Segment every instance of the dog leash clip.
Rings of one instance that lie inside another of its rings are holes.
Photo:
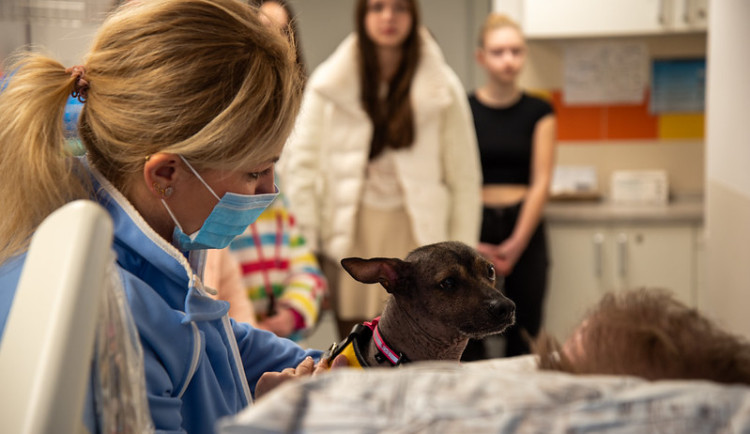
[[[330,361],[330,359],[332,359],[334,355],[337,355],[338,351],[338,344],[337,342],[333,342],[329,348],[322,354],[320,360],[326,360]]]

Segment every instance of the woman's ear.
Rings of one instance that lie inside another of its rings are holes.
[[[484,56],[485,54],[483,49],[478,47],[475,51],[475,59],[478,64],[483,67],[485,66],[485,61]]]
[[[143,173],[144,180],[149,191],[160,199],[169,198],[173,192],[175,187],[177,167],[179,166],[179,155],[170,153],[156,153],[148,158],[144,166]]]

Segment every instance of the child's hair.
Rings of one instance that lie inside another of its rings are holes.
[[[388,93],[384,102],[380,99],[381,79],[375,44],[369,37],[365,28],[365,18],[368,11],[368,0],[358,0],[355,10],[356,31],[358,38],[358,51],[360,70],[361,100],[364,109],[373,123],[373,132],[369,156],[372,160],[387,147],[395,149],[411,147],[415,137],[414,116],[410,101],[411,85],[420,59],[421,51],[419,33],[420,22],[418,5],[415,0],[407,0],[412,20],[412,29],[404,42],[401,62],[394,76],[388,84]]]
[[[517,30],[519,34],[523,36],[522,30],[519,24],[508,16],[500,13],[490,13],[486,18],[480,30],[478,37],[478,47],[484,47],[485,39],[487,34],[495,30],[507,27]]]
[[[92,164],[126,196],[135,176],[141,174],[147,157],[160,151],[183,155],[197,167],[230,170],[267,161],[277,156],[293,125],[299,106],[301,85],[293,47],[281,35],[261,22],[257,9],[235,0],[153,0],[124,3],[103,23],[82,66],[89,86],[79,122],[79,134]],[[91,197],[87,184],[75,173],[76,163],[66,152],[63,135],[63,109],[77,81],[61,64],[40,54],[20,54],[7,69],[6,87],[0,94],[0,192],[3,214],[0,224],[0,263],[25,249],[36,226],[51,212],[72,199]]]
[[[540,335],[533,346],[539,358],[540,368],[558,370],[578,374],[606,374],[639,376],[650,380],[665,379],[705,379],[723,383],[739,383],[750,384],[750,343],[740,337],[726,332],[696,310],[675,299],[669,291],[652,289],[641,289],[606,294],[578,327],[571,338],[575,343],[568,341],[565,346],[572,345],[577,348],[571,358],[553,338],[545,334]]]
[[[289,19],[288,29],[286,31],[288,37],[294,45],[295,49],[297,64],[303,77],[306,78],[307,74],[307,69],[300,40],[297,16],[293,7],[287,0],[250,0],[250,4],[259,7],[266,3],[276,3],[284,9]]]

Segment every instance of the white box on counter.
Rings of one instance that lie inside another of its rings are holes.
[[[667,174],[665,170],[618,170],[612,172],[610,188],[612,202],[622,204],[643,204],[662,205],[667,203],[669,187]]]

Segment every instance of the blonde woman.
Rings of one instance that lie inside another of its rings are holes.
[[[546,291],[548,262],[545,227],[542,216],[548,195],[554,161],[556,119],[550,103],[526,93],[517,83],[525,61],[527,47],[520,27],[506,16],[492,13],[486,20],[480,34],[476,57],[479,64],[486,72],[487,81],[469,96],[480,152],[483,177],[482,199],[484,204],[480,251],[493,262],[499,274],[505,276],[505,292],[516,304],[516,325],[506,331],[506,357],[529,353],[529,347],[523,336],[524,332],[536,337],[541,324],[543,302]],[[470,342],[463,360],[484,359],[484,350],[475,342]]]
[[[317,351],[304,351],[292,342],[228,319],[228,303],[209,299],[201,282],[203,248],[223,248],[259,214],[276,195],[274,165],[295,119],[300,99],[300,82],[293,49],[283,36],[262,23],[256,9],[234,0],[152,0],[126,3],[103,23],[83,64],[68,68],[49,58],[36,54],[23,55],[5,71],[12,71],[0,96],[0,199],[3,206],[0,233],[0,332],[4,327],[31,236],[41,221],[54,210],[74,199],[91,199],[105,207],[114,221],[116,264],[143,347],[147,398],[156,431],[211,433],[218,418],[237,413],[257,396],[284,379],[312,372]],[[66,154],[62,118],[65,101],[71,93],[84,102],[78,132],[87,154],[77,159]],[[97,423],[87,418],[86,425],[93,432]]]
[[[387,294],[380,286],[359,284],[338,266],[338,261],[345,256],[373,257],[402,257],[415,247],[445,240],[457,240],[477,246],[480,220],[480,170],[475,137],[465,93],[456,75],[445,62],[439,47],[427,30],[421,27],[416,0],[358,0],[355,9],[356,32],[345,39],[336,50],[311,76],[307,85],[301,114],[285,154],[284,180],[285,190],[302,232],[312,248],[337,268],[327,272],[331,286],[331,297],[341,336],[347,336],[353,325],[370,319],[381,312]]]

